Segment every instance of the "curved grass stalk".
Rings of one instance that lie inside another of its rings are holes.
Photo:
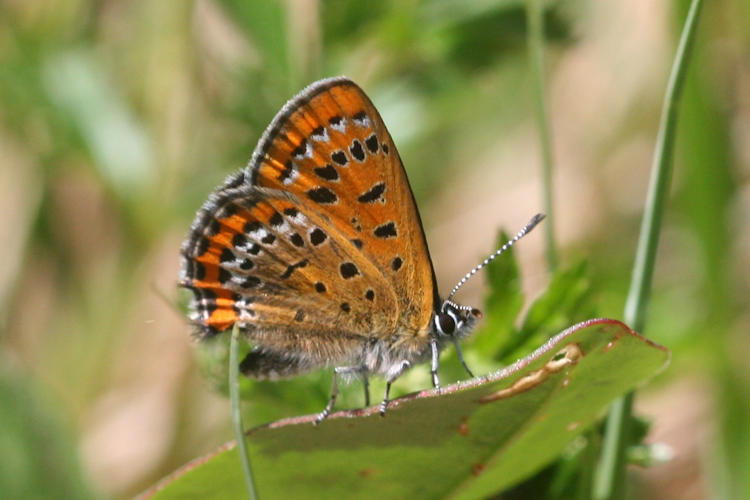
[[[231,334],[229,362],[229,388],[231,404],[233,425],[237,443],[237,450],[239,454],[243,471],[243,475],[246,485],[248,491],[248,495],[251,500],[257,500],[258,498],[248,452],[246,444],[240,408],[239,384],[238,380],[239,368],[238,352],[239,336],[239,329],[237,323],[235,323]]]

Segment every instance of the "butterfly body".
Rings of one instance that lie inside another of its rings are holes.
[[[380,115],[364,92],[349,79],[338,77],[311,84],[282,108],[261,138],[248,167],[226,179],[201,208],[182,247],[181,285],[193,291],[192,318],[202,337],[218,334],[237,324],[256,346],[240,366],[245,374],[259,378],[289,377],[326,366],[338,367],[337,373],[380,374],[390,383],[411,365],[432,359],[433,382],[437,385],[437,356],[441,348],[468,333],[479,312],[439,298],[433,269],[417,208],[400,157]]]

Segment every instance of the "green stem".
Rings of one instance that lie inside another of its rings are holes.
[[[246,444],[240,408],[239,383],[238,381],[239,367],[238,353],[239,333],[239,328],[236,322],[232,330],[230,346],[229,367],[229,386],[232,414],[233,425],[237,442],[237,449],[240,456],[245,481],[250,500],[257,500],[258,496],[256,490],[249,456]]]
[[[652,167],[652,172],[644,212],[629,293],[626,302],[624,313],[624,321],[639,332],[644,330],[662,221],[667,202],[673,167],[673,155],[679,105],[685,80],[690,52],[695,36],[696,28],[703,0],[692,0],[676,53],[666,91]],[[602,455],[594,483],[593,498],[598,500],[618,498],[623,495],[624,485],[626,447],[630,444],[630,429],[633,392],[611,405],[606,425]]]
[[[554,230],[554,223],[552,177],[553,164],[550,131],[547,115],[544,78],[544,24],[542,0],[527,0],[526,4],[528,56],[535,94],[534,98],[536,117],[542,154],[543,204],[547,219],[545,226],[546,255],[549,271],[555,271],[557,264],[557,257]]]

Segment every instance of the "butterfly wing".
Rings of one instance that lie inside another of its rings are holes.
[[[364,338],[393,339],[426,336],[437,296],[432,267],[416,207],[400,158],[382,119],[362,90],[346,78],[335,78],[314,83],[289,102],[274,119],[261,140],[247,169],[229,178],[199,211],[183,250],[182,285],[194,290],[194,320],[208,334],[228,329],[236,322],[261,346],[275,352],[303,356],[309,365],[344,362],[357,354]]]
[[[348,359],[371,332],[393,330],[396,323],[396,296],[375,265],[361,258],[360,251],[320,214],[312,210],[290,193],[235,182],[236,176],[213,195],[199,212],[190,237],[183,247],[183,268],[181,284],[194,291],[193,320],[208,335],[226,330],[236,322],[257,343],[276,352],[305,353],[316,363]]]
[[[427,335],[431,314],[439,301],[433,269],[419,215],[403,165],[392,139],[379,113],[364,92],[350,79],[339,77],[320,81],[311,85],[286,104],[270,125],[253,156],[248,171],[251,184],[286,191],[309,203],[361,249],[362,258],[373,262],[389,282],[398,298],[398,328],[413,335]],[[372,332],[387,336],[395,332]]]

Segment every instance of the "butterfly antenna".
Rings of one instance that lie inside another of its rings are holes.
[[[545,218],[545,214],[539,213],[534,216],[517,234],[494,253],[486,258],[483,262],[478,265],[464,276],[453,288],[446,301],[454,304],[451,300],[458,290],[475,274],[489,263],[507,250],[520,239],[533,229],[537,224]]]

